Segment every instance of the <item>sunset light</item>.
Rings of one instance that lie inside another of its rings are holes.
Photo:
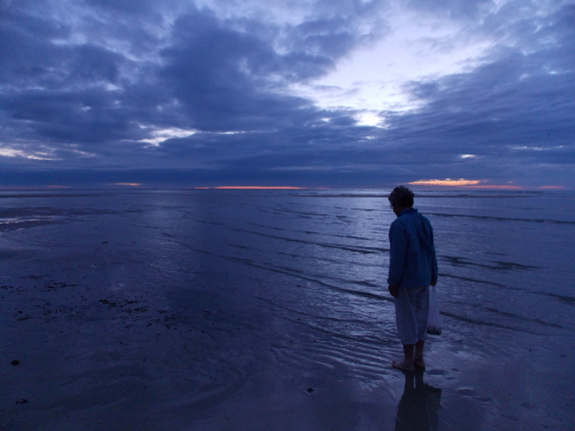
[[[469,180],[463,179],[453,180],[448,178],[443,180],[436,179],[424,180],[420,180],[407,183],[413,185],[423,185],[444,186],[466,186],[477,185],[481,182],[478,180]]]
[[[443,180],[436,179],[424,180],[420,180],[408,183],[409,185],[451,187],[463,187],[467,189],[503,190],[521,190],[525,187],[510,183],[501,185],[499,184],[489,184],[484,180],[469,180],[461,178],[456,180],[448,178]],[[557,188],[554,186],[548,186],[544,188]]]
[[[213,189],[234,190],[299,190],[304,189],[303,187],[285,186],[218,186]]]

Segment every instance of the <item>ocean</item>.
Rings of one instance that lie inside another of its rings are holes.
[[[386,199],[389,191],[360,189],[316,190],[72,190],[0,191],[0,387],[0,429],[29,430],[123,429],[178,430],[324,430],[441,429],[489,430],[493,429],[574,429],[575,287],[575,193],[570,191],[416,190],[415,206],[433,224],[439,267],[438,293],[444,328],[441,336],[430,336],[426,351],[427,370],[414,378],[391,368],[389,362],[400,355],[392,301],[386,283],[389,254],[388,227],[395,218]]]

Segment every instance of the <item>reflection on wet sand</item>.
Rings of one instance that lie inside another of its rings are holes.
[[[441,389],[429,385],[423,381],[423,376],[424,372],[419,370],[415,373],[404,372],[405,377],[404,392],[398,406],[395,427],[395,431],[415,431],[424,430],[426,431],[438,429],[438,412],[440,407]]]
[[[573,360],[575,349],[573,240],[575,236],[575,193],[530,195],[510,202],[508,194],[481,199],[421,198],[421,211],[432,216],[440,258],[440,296],[445,332],[425,345],[432,368],[419,375],[406,375],[404,392],[400,373],[388,365],[398,351],[392,300],[383,286],[389,258],[387,231],[394,215],[386,205],[387,193],[376,198],[346,199],[308,198],[313,192],[147,190],[106,192],[0,194],[0,351],[0,430],[61,430],[139,429],[152,431],[211,430],[409,430],[575,429]]]

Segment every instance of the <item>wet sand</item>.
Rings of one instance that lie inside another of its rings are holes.
[[[0,430],[392,430],[533,430],[546,429],[565,430],[574,429],[573,320],[565,320],[574,304],[570,296],[542,297],[541,304],[557,314],[536,312],[528,319],[518,314],[487,322],[483,315],[494,311],[457,312],[444,307],[444,334],[427,341],[427,370],[414,376],[392,369],[389,363],[401,354],[395,334],[391,299],[382,289],[356,290],[341,287],[317,294],[328,282],[315,280],[311,273],[289,272],[262,259],[220,255],[214,251],[169,235],[152,213],[132,219],[127,211],[114,215],[95,215],[68,223],[43,224],[3,233],[0,254]],[[342,320],[334,310],[351,315],[357,304],[360,315],[379,316],[377,322]],[[444,274],[438,287],[446,289],[464,275]],[[242,245],[227,237],[234,250]],[[303,300],[313,311],[300,307]],[[205,244],[217,240],[211,235]]]

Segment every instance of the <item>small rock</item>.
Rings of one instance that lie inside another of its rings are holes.
[[[314,389],[310,387],[306,390],[306,392],[311,393],[315,390]]]
[[[11,363],[14,366],[18,366],[21,362],[19,360],[15,359],[16,360],[12,360]]]

